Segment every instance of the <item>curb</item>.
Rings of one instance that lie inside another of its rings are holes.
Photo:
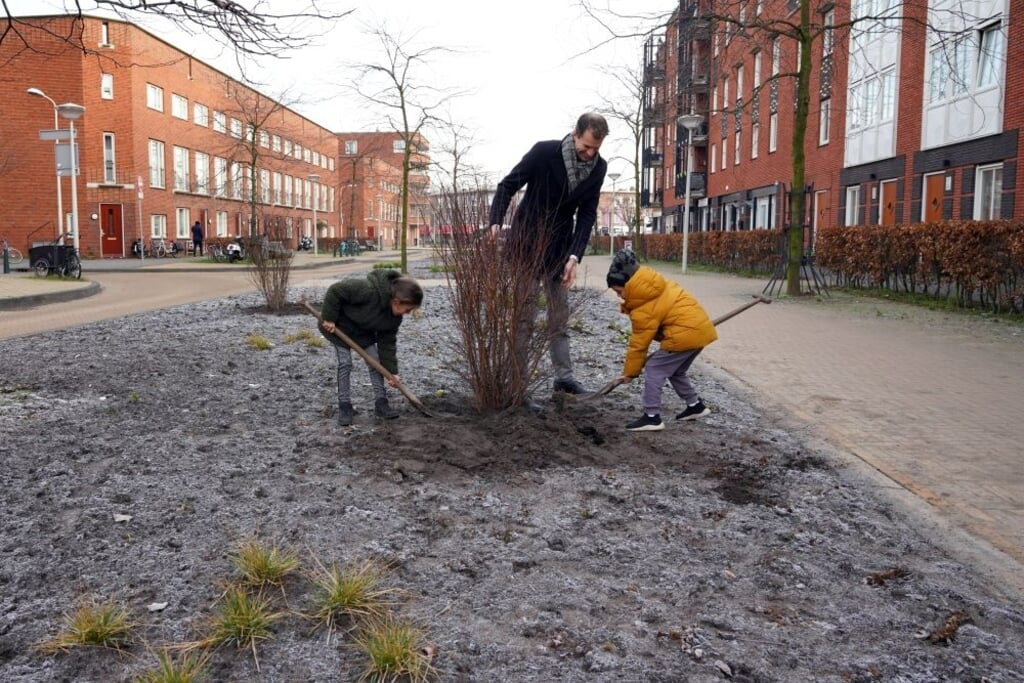
[[[0,298],[0,310],[19,310],[44,304],[66,302],[84,298],[97,294],[102,290],[102,286],[97,282],[91,282],[87,286],[68,289],[63,291],[43,293],[18,297]]]

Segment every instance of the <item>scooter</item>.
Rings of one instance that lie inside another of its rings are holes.
[[[241,238],[237,236],[233,241],[228,243],[224,248],[224,250],[229,262],[239,261],[244,259],[244,253]]]
[[[306,235],[302,235],[299,240],[298,249],[301,251],[311,251],[313,248],[313,242],[310,236]]]

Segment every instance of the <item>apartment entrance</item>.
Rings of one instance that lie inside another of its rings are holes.
[[[101,235],[100,250],[100,257],[125,257],[124,244],[123,208],[121,204],[100,204],[99,213],[99,219]]]
[[[888,180],[881,183],[881,188],[880,193],[881,197],[880,208],[880,224],[884,226],[896,225],[896,196],[897,180]]]
[[[925,176],[925,195],[922,208],[922,220],[925,222],[937,222],[943,220],[943,201],[945,182],[945,173],[938,173]]]

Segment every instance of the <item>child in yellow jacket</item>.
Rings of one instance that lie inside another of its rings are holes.
[[[625,427],[630,431],[655,431],[665,429],[660,416],[661,394],[666,379],[686,405],[686,409],[676,415],[676,419],[695,420],[710,413],[687,376],[689,368],[705,346],[717,339],[717,333],[711,320],[699,303],[678,284],[666,278],[649,266],[638,266],[634,254],[628,250],[621,250],[616,254],[606,279],[608,285],[622,298],[621,311],[629,315],[632,328],[621,383],[630,382],[644,370],[643,414]],[[647,351],[652,341],[660,342],[660,348],[647,357]]]

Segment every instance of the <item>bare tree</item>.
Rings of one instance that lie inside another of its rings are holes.
[[[452,52],[452,48],[437,46],[414,48],[415,35],[407,37],[399,33],[392,33],[384,24],[370,31],[380,42],[382,53],[380,62],[368,62],[355,66],[357,76],[352,87],[363,99],[383,110],[390,128],[398,134],[403,142],[400,243],[402,271],[407,271],[408,227],[409,223],[410,177],[413,170],[427,172],[419,153],[423,130],[434,120],[434,111],[459,94],[420,80],[420,70],[426,67],[434,55]]]
[[[642,69],[623,66],[611,67],[608,72],[618,86],[619,93],[615,96],[604,96],[600,111],[607,117],[623,124],[627,129],[630,136],[632,158],[626,159],[632,172],[634,191],[632,201],[628,202],[633,211],[633,215],[622,214],[625,223],[631,227],[635,242],[638,246],[642,244],[641,238],[644,226],[640,193],[642,168],[641,159],[644,126],[643,111],[644,106]]]
[[[69,0],[66,4],[68,14],[77,19],[68,31],[64,24],[43,25],[43,30],[49,32],[49,38],[56,38],[85,53],[99,54],[95,48],[86,44],[79,29],[85,10],[108,11],[129,22],[145,17],[154,17],[165,20],[171,25],[203,39],[214,39],[236,51],[240,57],[282,56],[290,51],[306,47],[332,28],[333,23],[351,14],[351,9],[337,11],[328,9],[331,3],[323,0],[308,0],[302,3],[276,3],[275,8],[290,7],[289,11],[271,11],[272,3],[264,1],[244,4],[230,0],[93,0],[86,6],[81,0]],[[12,43],[26,50],[35,50],[28,27],[41,26],[36,20],[15,17],[4,1],[0,3],[0,43]]]

